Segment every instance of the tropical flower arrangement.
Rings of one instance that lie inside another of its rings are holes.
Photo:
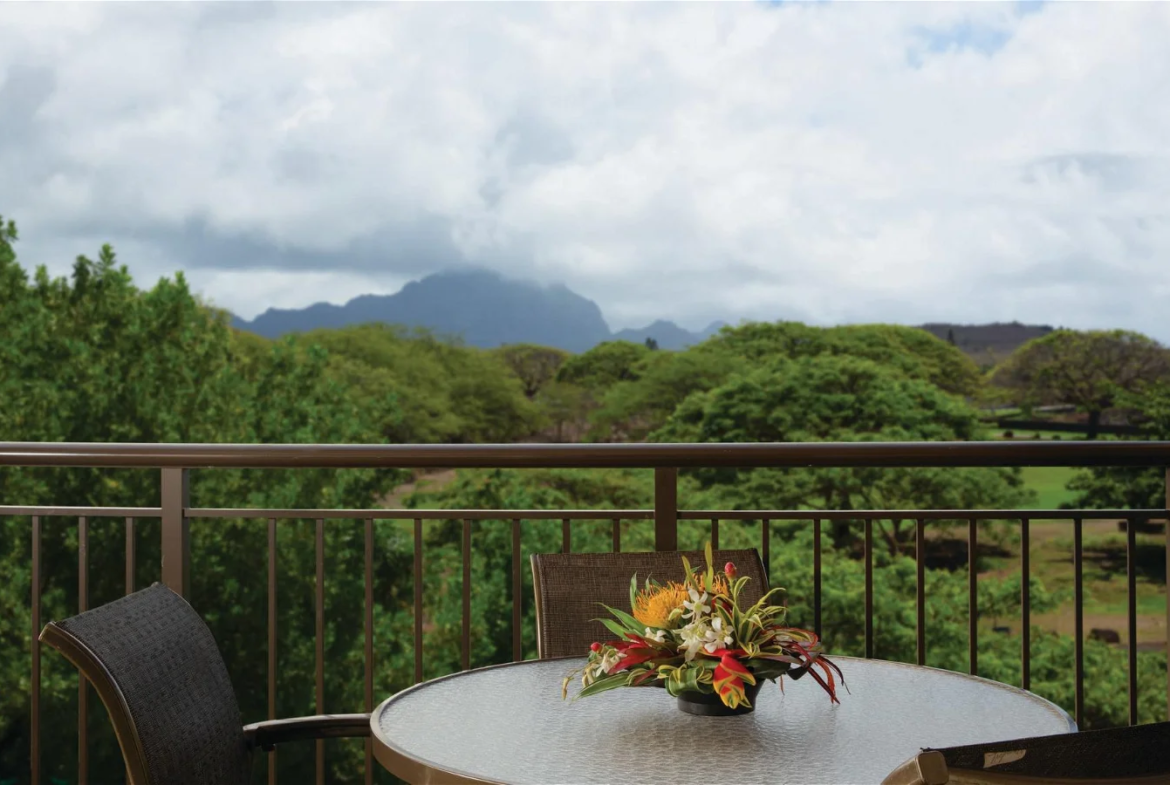
[[[786,675],[795,679],[809,673],[825,690],[833,703],[837,703],[835,674],[845,684],[840,669],[821,654],[822,644],[813,632],[783,625],[786,607],[768,604],[771,596],[782,589],[773,589],[748,608],[741,605],[740,596],[750,578],[737,576],[735,565],[729,561],[719,573],[713,570],[711,544],[706,545],[706,570],[693,570],[684,556],[685,582],[656,583],[648,579],[639,591],[636,574],[630,582],[630,613],[602,605],[615,617],[599,619],[618,638],[592,644],[586,665],[565,677],[561,697],[567,697],[569,683],[580,674],[582,687],[574,700],[620,687],[663,686],[685,712],[704,714],[744,713],[753,709],[752,701],[763,681],[775,681]],[[705,709],[690,708],[684,701],[710,706]]]

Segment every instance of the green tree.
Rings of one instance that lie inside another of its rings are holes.
[[[1081,332],[1061,329],[1020,346],[993,374],[992,382],[1015,393],[1027,407],[1043,404],[1073,404],[1089,415],[1088,438],[1096,438],[1102,413],[1113,407],[1120,392],[1137,390],[1142,384],[1166,379],[1170,372],[1170,353],[1156,341],[1136,332],[1119,330]]]
[[[764,442],[966,440],[979,437],[978,414],[964,402],[929,383],[868,360],[842,356],[817,356],[778,362],[735,376],[717,388],[690,396],[651,438],[661,442]],[[872,467],[812,469],[701,469],[692,473],[712,495],[711,504],[727,504],[736,509],[860,509],[973,508],[1016,504],[1026,498],[1019,469],[891,469]],[[882,529],[892,550],[907,547],[912,530],[907,521],[883,522]]]
[[[590,406],[589,394],[585,389],[573,384],[553,381],[544,386],[535,399],[547,427],[551,427],[553,441],[560,442],[574,439],[583,431]]]
[[[530,399],[535,398],[543,387],[555,379],[560,368],[571,355],[567,352],[558,348],[529,344],[513,344],[500,347],[493,351],[520,381],[524,394]]]
[[[1066,506],[1081,508],[1097,507],[1105,508],[1161,509],[1166,506],[1166,476],[1164,467],[1096,467],[1077,472],[1067,487],[1077,493],[1077,498]],[[1136,391],[1119,393],[1116,403],[1132,412],[1142,431],[1138,438],[1153,441],[1170,441],[1170,384],[1162,383],[1140,385]]]
[[[358,393],[381,421],[384,440],[406,443],[448,443],[509,442],[532,432],[538,426],[539,409],[525,397],[520,380],[510,371],[498,354],[439,339],[425,329],[410,330],[381,324],[367,324],[335,330],[318,330],[305,334],[305,345],[320,344],[331,356],[330,371]]]
[[[793,322],[750,323],[724,328],[716,336],[700,345],[703,351],[733,354],[754,363],[823,355],[848,356],[865,359],[896,368],[907,376],[928,381],[946,391],[964,395],[975,395],[980,389],[980,372],[974,362],[957,348],[921,329],[894,325],[851,325],[828,328],[819,328]]]
[[[672,352],[659,350],[648,354],[637,367],[635,380],[617,382],[602,394],[599,408],[591,415],[591,437],[600,440],[639,440],[662,425],[688,396],[718,386],[736,369],[744,364],[739,358],[719,354],[694,351]]]
[[[577,385],[597,395],[618,382],[637,380],[641,361],[646,357],[649,351],[646,346],[623,340],[602,342],[582,354],[570,356],[559,369],[557,376],[558,381]]]

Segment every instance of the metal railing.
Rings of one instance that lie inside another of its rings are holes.
[[[874,522],[893,520],[915,521],[917,663],[926,663],[925,531],[928,520],[960,520],[968,522],[969,671],[978,674],[978,587],[975,561],[979,521],[1016,520],[1020,525],[1021,615],[1021,683],[1029,689],[1031,656],[1030,523],[1042,520],[1072,520],[1075,630],[1075,715],[1079,725],[1084,715],[1084,635],[1083,524],[1093,520],[1126,520],[1129,722],[1138,722],[1136,566],[1136,523],[1170,517],[1170,442],[1011,442],[735,444],[448,445],[273,445],[0,443],[0,467],[48,467],[153,468],[161,470],[160,507],[0,506],[0,516],[31,516],[31,772],[34,785],[41,783],[41,652],[42,518],[71,517],[78,521],[78,612],[88,609],[90,518],[125,518],[125,592],[134,591],[136,521],[155,518],[161,522],[161,576],[164,583],[185,596],[190,590],[190,519],[267,518],[268,716],[276,717],[277,658],[277,521],[284,519],[315,519],[315,699],[317,712],[324,712],[325,522],[328,518],[364,521],[364,701],[367,712],[373,708],[374,521],[413,520],[414,680],[422,680],[423,520],[461,520],[462,582],[461,667],[470,668],[472,520],[511,520],[512,597],[521,597],[521,521],[562,520],[562,550],[571,552],[573,520],[612,521],[612,551],[621,551],[621,523],[634,520],[652,521],[656,550],[678,550],[678,521],[709,521],[712,546],[719,547],[720,521],[761,521],[760,548],[765,566],[770,564],[771,521],[813,521],[812,605],[814,630],[820,635],[822,623],[822,523],[837,520],[864,522],[864,653],[874,656]],[[1158,467],[1167,473],[1166,507],[1153,509],[1003,510],[679,510],[677,473],[681,467],[1003,467],[1007,466]],[[583,510],[192,508],[188,502],[188,472],[204,468],[639,468],[655,470],[653,509]],[[88,782],[87,688],[81,683],[78,704],[79,782]],[[518,599],[512,606],[514,660],[522,659],[521,608]],[[318,741],[316,782],[324,782],[323,742]],[[367,782],[371,782],[370,746],[366,742]],[[1167,564],[1170,568],[1170,523],[1166,526]],[[1167,627],[1170,631],[1170,590],[1167,586]],[[270,782],[275,782],[275,766],[269,766]],[[1166,701],[1170,717],[1170,679]]]

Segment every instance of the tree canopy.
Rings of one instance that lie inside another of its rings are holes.
[[[761,323],[755,322],[722,329],[719,334],[698,347],[702,351],[733,354],[753,363],[780,358],[795,359],[821,355],[848,356],[866,359],[896,368],[909,377],[926,380],[946,391],[966,395],[973,395],[980,385],[980,372],[974,361],[954,346],[919,328],[891,325],[850,325],[827,328],[815,327],[793,322]]]
[[[1073,404],[1089,415],[1089,438],[1095,438],[1102,413],[1113,407],[1120,393],[1135,390],[1142,384],[1164,379],[1170,374],[1170,353],[1156,341],[1139,333],[1123,330],[1078,331],[1062,329],[1024,344],[993,372],[992,382],[1015,393],[1025,406],[1048,404]]]
[[[980,436],[977,412],[960,399],[923,380],[909,377],[897,369],[858,357],[826,355],[779,361],[733,377],[718,388],[690,395],[652,439],[669,442],[759,442],[969,440]],[[735,509],[861,509],[964,508],[1011,505],[1026,500],[1019,469],[890,469],[865,467],[814,469],[701,469],[693,474],[713,495],[712,506],[726,504]],[[910,530],[897,520],[884,530],[893,549],[906,546]]]
[[[602,342],[585,352],[568,357],[558,370],[556,380],[577,385],[593,393],[606,389],[619,382],[635,381],[639,377],[641,362],[651,352],[645,345],[623,340]]]
[[[554,381],[560,368],[570,356],[569,352],[557,348],[530,344],[511,344],[493,350],[520,381],[525,394],[529,399],[533,398],[548,384]]]
[[[1077,498],[1070,505],[1082,508],[1097,507],[1118,507],[1136,509],[1164,509],[1167,504],[1166,472],[1163,467],[1096,467],[1078,473],[1069,484],[1069,489],[1077,492]],[[1170,441],[1170,383],[1141,384],[1132,392],[1122,391],[1116,400],[1117,404],[1131,411],[1142,432],[1140,438],[1155,441]]]

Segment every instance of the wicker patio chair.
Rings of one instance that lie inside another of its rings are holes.
[[[680,556],[685,555],[693,567],[705,565],[705,555],[701,552],[660,551],[632,553],[533,554],[531,558],[534,584],[538,654],[541,659],[569,656],[585,656],[592,642],[614,637],[596,618],[609,616],[599,602],[624,611],[629,611],[629,590],[631,577],[637,574],[639,586],[649,577],[661,582],[683,580],[684,572]],[[721,568],[728,561],[735,563],[738,574],[752,578],[745,586],[743,597],[751,602],[758,600],[768,588],[764,567],[756,549],[743,550],[722,550],[713,552],[714,564]]]
[[[1131,727],[1106,729],[939,749],[927,749],[903,764],[883,781],[883,785],[1068,785],[1096,783],[1114,785],[1151,785],[1155,783],[1170,783],[1170,721]]]
[[[163,585],[156,585],[66,620],[47,624],[38,638],[64,655],[95,688],[110,717],[124,757],[129,785],[243,785],[249,782],[252,753],[257,747],[269,751],[282,742],[330,737],[364,737],[370,735],[369,714],[323,715],[242,725],[239,706],[224,662],[207,625],[184,599]]]

